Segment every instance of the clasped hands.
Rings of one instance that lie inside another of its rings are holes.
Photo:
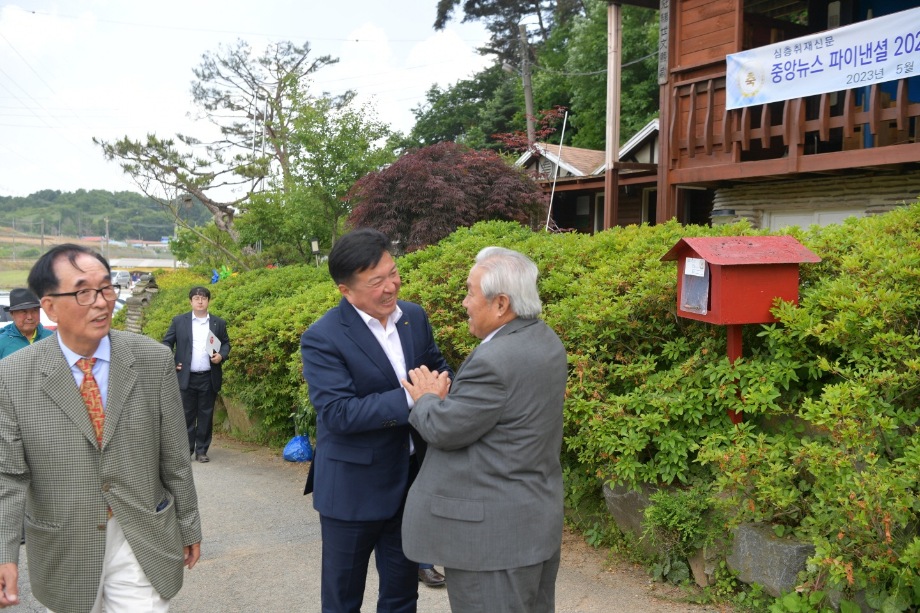
[[[425,365],[407,371],[409,381],[404,379],[400,382],[415,402],[424,395],[430,393],[435,394],[443,400],[446,396],[452,383],[447,371],[440,372],[436,371],[432,371]]]

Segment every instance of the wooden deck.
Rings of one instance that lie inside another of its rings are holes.
[[[892,98],[882,92],[878,85],[734,110],[725,109],[725,78],[724,74],[682,82],[672,87],[668,132],[668,174],[670,184],[709,183],[802,173],[825,173],[854,168],[872,168],[920,161],[920,144],[917,137],[920,103],[909,103],[906,78],[897,82],[897,94]]]

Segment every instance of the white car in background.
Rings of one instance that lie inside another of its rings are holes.
[[[130,272],[122,270],[111,270],[111,281],[113,285],[119,285],[123,291],[130,290],[132,286],[132,280]]]

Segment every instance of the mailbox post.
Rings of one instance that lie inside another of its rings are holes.
[[[798,303],[799,264],[805,262],[819,262],[820,258],[791,236],[733,236],[682,238],[660,260],[678,262],[677,297],[677,315],[727,327],[727,356],[732,364],[742,355],[742,324],[771,323],[777,321],[770,311],[776,299]],[[741,415],[730,411],[729,416],[733,423],[740,423]]]

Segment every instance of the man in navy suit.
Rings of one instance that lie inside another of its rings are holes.
[[[413,437],[407,420],[414,401],[400,383],[409,370],[423,365],[440,372],[451,372],[434,340],[431,326],[423,309],[417,304],[397,300],[401,280],[386,236],[373,229],[358,229],[340,238],[328,256],[329,271],[342,296],[341,302],[312,325],[301,338],[303,372],[317,416],[316,452],[312,468],[313,507],[320,513],[322,541],[322,612],[339,613],[360,612],[370,554],[374,551],[380,580],[377,612],[395,613],[415,612],[418,598],[418,564],[407,559],[402,549],[401,528],[404,502],[424,449],[424,441]]]
[[[194,453],[198,462],[209,462],[207,453],[212,437],[213,416],[215,400],[222,386],[222,364],[230,353],[230,343],[225,320],[208,313],[211,293],[206,287],[198,286],[191,289],[189,295],[192,311],[174,317],[162,342],[175,351],[175,361],[186,421],[190,454]],[[213,350],[218,342],[218,351]]]

